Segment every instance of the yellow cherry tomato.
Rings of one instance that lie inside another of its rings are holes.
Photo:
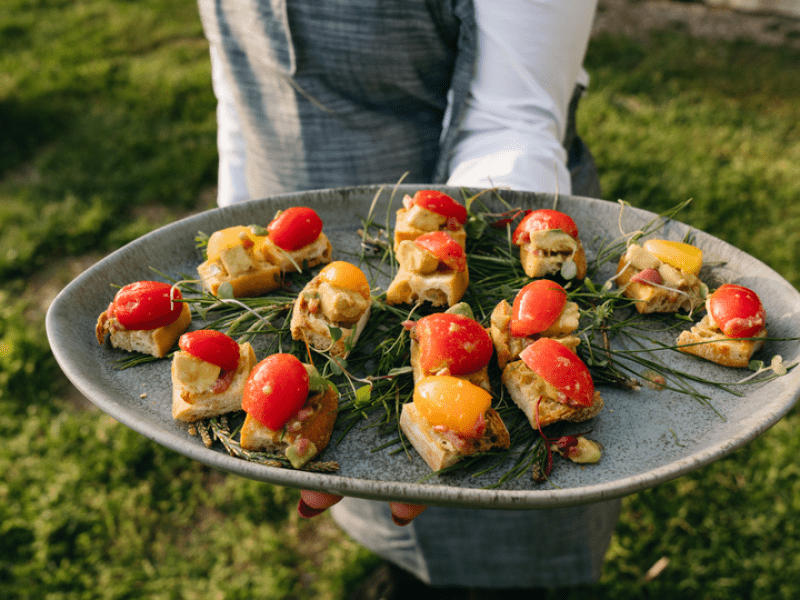
[[[369,284],[365,275],[361,269],[350,263],[342,261],[334,261],[329,264],[320,271],[319,276],[320,281],[326,282],[333,286],[342,288],[356,292],[368,300],[370,291]]]
[[[246,226],[235,226],[217,231],[210,236],[207,247],[207,255],[209,260],[214,261],[219,260],[221,253],[225,250],[243,244],[246,248],[253,247],[256,254],[260,251],[268,237],[260,235],[255,235],[250,227]]]
[[[481,417],[491,406],[491,395],[484,389],[468,381],[452,376],[429,376],[420,380],[415,387],[413,401],[421,416],[433,426],[443,426],[465,437],[473,437]]]
[[[698,275],[702,266],[703,258],[702,250],[687,243],[656,239],[646,240],[643,246],[645,250],[663,262],[692,275]]]

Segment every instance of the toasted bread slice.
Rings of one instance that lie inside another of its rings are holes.
[[[328,384],[324,391],[310,394],[304,406],[287,424],[282,430],[273,430],[260,423],[248,414],[240,432],[240,447],[245,450],[281,453],[287,457],[295,468],[301,468],[320,453],[328,445],[337,416],[339,395],[335,386]]]
[[[496,353],[498,365],[501,370],[511,361],[518,359],[519,355],[525,347],[542,337],[548,337],[558,341],[567,347],[574,351],[581,341],[577,336],[571,335],[579,326],[579,310],[576,303],[568,302],[558,319],[546,330],[533,336],[519,337],[510,334],[510,323],[512,315],[512,305],[505,300],[501,300],[490,315],[490,333]]]
[[[680,334],[677,341],[678,349],[682,352],[694,355],[723,366],[734,367],[747,367],[753,354],[764,345],[764,339],[735,339],[729,338],[714,324],[709,316],[705,315],[700,322],[694,325],[691,329]],[[753,338],[764,338],[768,335],[765,327]]]
[[[221,261],[205,261],[198,266],[198,272],[204,288],[214,295],[218,295],[219,287],[225,283],[231,283],[234,297],[252,297],[266,294],[277,289],[281,286],[281,268],[262,259],[256,255],[251,253],[253,259],[249,268],[230,272]]]
[[[188,303],[183,303],[180,315],[177,320],[168,325],[150,330],[128,330],[114,317],[108,317],[108,311],[104,311],[98,318],[96,326],[96,334],[98,342],[102,345],[105,340],[105,334],[109,333],[109,341],[113,347],[132,352],[139,352],[162,358],[170,351],[180,337],[190,326],[192,318]]]
[[[577,269],[576,278],[581,280],[585,277],[587,270],[587,262],[584,248],[579,240],[560,230],[540,230],[530,232],[530,241],[520,245],[520,258],[523,269],[528,276],[532,278],[546,277],[560,273],[564,263],[569,260],[574,261]]]
[[[572,406],[558,401],[559,393],[549,384],[533,371],[520,359],[507,364],[502,373],[502,381],[514,402],[526,415],[532,428],[537,429],[536,406],[538,401],[538,425],[542,427],[560,421],[581,422],[595,417],[603,407],[604,403],[599,392],[595,391],[592,406]]]
[[[181,359],[186,359],[186,352],[180,350],[173,358],[171,373],[173,389],[172,400],[172,415],[174,419],[189,422],[193,422],[241,410],[242,398],[245,384],[250,373],[257,361],[254,351],[250,344],[246,342],[239,345],[240,349],[239,363],[228,386],[224,391],[216,393],[211,389],[198,390],[190,381],[183,381],[179,376],[180,371],[176,366]]]
[[[485,414],[486,428],[482,438],[470,439],[461,438],[451,432],[438,432],[422,417],[413,402],[403,404],[399,423],[402,430],[412,445],[432,470],[437,471],[452,465],[465,457],[495,449],[507,449],[510,445],[510,437],[505,425],[497,412],[490,407]]]
[[[468,268],[463,271],[441,270],[438,258],[412,241],[404,241],[400,244],[397,254],[399,268],[386,293],[386,302],[391,305],[404,304],[413,304],[419,302],[428,302],[435,307],[447,306],[452,307],[460,301],[466,291],[469,284]]]
[[[294,303],[290,327],[293,339],[305,341],[316,349],[328,351],[335,357],[346,358],[368,321],[371,309],[371,300],[363,299],[358,293],[345,290],[334,290],[315,276],[302,290]],[[330,327],[341,329],[342,336],[333,343]]]
[[[637,244],[631,243],[618,264],[616,282],[618,287],[623,290],[625,296],[636,301],[635,306],[638,312],[644,314],[677,312],[683,310],[688,312],[704,304],[705,286],[697,276],[677,269],[653,256]],[[663,282],[657,286],[630,280],[645,269],[655,269],[659,274]]]

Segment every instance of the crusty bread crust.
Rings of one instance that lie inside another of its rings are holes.
[[[539,278],[558,274],[566,261],[572,259],[575,263],[577,270],[576,278],[581,281],[586,275],[588,266],[585,251],[580,241],[563,232],[548,231],[548,247],[543,247],[538,241],[536,235],[532,235],[531,241],[520,245],[520,260],[524,271],[530,278]]]
[[[267,239],[263,247],[263,254],[266,261],[278,267],[283,273],[294,272],[298,271],[298,267],[307,268],[330,263],[332,255],[332,246],[328,238],[323,232],[314,242],[295,251],[283,250]]]
[[[304,288],[300,293],[294,303],[290,325],[290,329],[293,339],[306,341],[310,345],[319,350],[329,351],[332,357],[345,358],[349,355],[348,344],[351,349],[355,344],[368,321],[371,310],[371,303],[368,303],[365,311],[354,325],[349,327],[343,325],[339,322],[328,318],[320,308],[312,310],[314,302],[310,298],[319,291],[320,283],[316,276]],[[333,344],[330,327],[340,328],[342,336]]]
[[[450,436],[436,431],[420,414],[413,402],[403,404],[399,423],[402,430],[414,448],[433,471],[438,471],[454,464],[465,457],[495,449],[507,449],[510,445],[510,436],[500,416],[492,407],[485,412],[486,429],[482,438],[471,440]],[[456,441],[462,442],[456,446]]]
[[[429,372],[422,368],[420,361],[420,349],[418,341],[412,338],[410,344],[410,360],[412,368],[413,377],[415,385],[423,378],[430,375],[436,375],[437,373]],[[488,364],[476,372],[460,375],[451,375],[470,382],[491,393],[491,386],[488,371]]]
[[[568,303],[575,306],[568,311],[562,311],[562,314],[548,330],[532,336],[522,337],[512,336],[510,332],[510,323],[513,311],[513,306],[505,300],[501,300],[491,314],[489,332],[492,339],[499,368],[503,370],[509,362],[517,359],[523,349],[541,337],[548,337],[557,341],[574,351],[580,342],[580,338],[570,335],[578,326],[579,315],[576,303]]]
[[[526,415],[532,428],[537,429],[536,410],[536,405],[539,401],[538,416],[538,425],[544,427],[558,421],[581,422],[595,417],[603,407],[604,403],[599,392],[595,392],[592,406],[572,406],[558,402],[555,398],[557,393],[551,386],[529,368],[522,360],[511,362],[504,368],[501,379],[513,401]]]
[[[257,361],[254,351],[249,342],[240,344],[240,357],[236,372],[227,390],[221,393],[214,393],[210,391],[196,393],[191,391],[177,378],[174,363],[171,372],[173,389],[172,400],[172,415],[174,419],[188,422],[192,422],[241,410],[242,398],[245,384],[250,373]]]
[[[466,232],[462,225],[455,229],[446,229],[445,225],[447,221],[446,217],[439,215],[421,207],[416,207],[415,210],[424,211],[429,214],[431,223],[436,223],[436,228],[424,229],[414,226],[411,222],[411,213],[408,209],[404,208],[399,209],[396,214],[396,220],[394,232],[394,250],[397,251],[401,242],[406,241],[412,241],[424,234],[434,231],[444,231],[450,235],[453,239],[463,247],[466,247]]]
[[[314,458],[328,445],[337,416],[339,395],[335,386],[329,384],[324,392],[309,395],[304,406],[298,413],[305,411],[309,413],[301,420],[295,415],[282,430],[273,430],[260,423],[248,414],[240,432],[240,447],[246,450],[284,453],[303,438],[313,445],[313,449],[302,457],[304,463]]]
[[[416,246],[413,241],[403,241],[397,252],[399,268],[386,293],[386,302],[391,305],[404,304],[414,304],[418,302],[428,302],[434,307],[453,306],[459,302],[467,290],[469,283],[469,275],[468,268],[463,271],[446,270],[442,271],[435,269],[431,272],[421,272],[414,268],[423,261],[417,255],[421,253],[430,254],[425,250]],[[435,264],[439,263],[434,256]]]
[[[181,334],[187,330],[191,323],[192,318],[188,303],[184,302],[178,319],[171,324],[151,330],[126,330],[115,317],[109,317],[107,310],[100,314],[96,326],[96,334],[98,342],[102,345],[105,340],[105,334],[109,333],[109,341],[113,347],[132,352],[139,352],[162,358],[170,351],[177,341]]]
[[[701,321],[693,326],[690,330],[681,332],[677,341],[678,349],[682,352],[700,357],[723,366],[734,367],[747,367],[753,354],[764,345],[764,339],[732,339],[725,336],[720,329],[713,324],[709,316],[705,315]],[[768,335],[765,327],[753,338],[764,338]]]

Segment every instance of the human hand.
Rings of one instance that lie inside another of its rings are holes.
[[[301,498],[298,505],[298,512],[302,518],[312,518],[322,513],[326,510],[340,501],[344,496],[327,493],[303,490],[301,492]],[[389,502],[393,521],[399,526],[403,526],[407,525],[427,508],[427,506],[400,502]]]

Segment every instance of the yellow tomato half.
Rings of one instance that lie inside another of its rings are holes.
[[[687,243],[664,240],[652,239],[646,241],[643,246],[645,250],[663,262],[692,275],[698,275],[702,266],[703,260],[703,251]]]
[[[334,261],[329,264],[320,271],[319,276],[320,281],[326,282],[333,286],[342,288],[356,292],[366,299],[369,298],[370,290],[368,281],[362,270],[350,263],[342,261]]]
[[[467,438],[475,431],[478,420],[491,406],[491,395],[484,389],[463,379],[450,376],[429,376],[422,379],[415,387],[413,401],[421,416],[433,426],[444,426]]]
[[[246,226],[235,226],[217,231],[210,236],[207,247],[207,255],[209,260],[214,261],[218,260],[222,252],[226,249],[241,245],[249,246],[253,247],[256,253],[260,252],[267,238],[266,236],[259,235],[255,235],[250,227]]]

